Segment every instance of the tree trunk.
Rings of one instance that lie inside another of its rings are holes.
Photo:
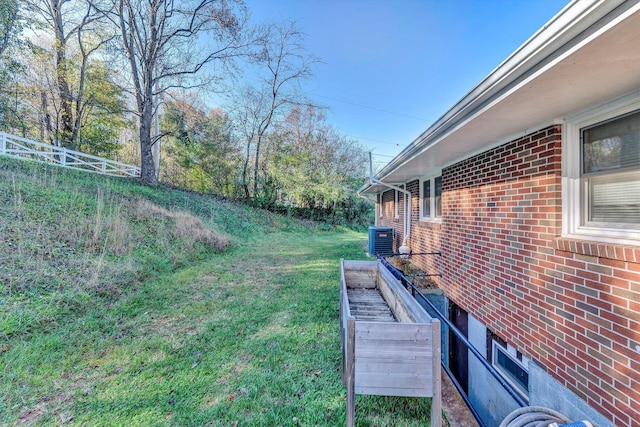
[[[81,29],[78,29],[80,49],[82,57],[80,69],[77,96],[75,102],[75,117],[71,131],[71,146],[73,150],[80,150],[80,132],[83,107],[83,99],[88,56],[83,47],[81,39],[80,40]]]
[[[58,86],[60,93],[61,125],[59,141],[61,141],[61,145],[75,150],[75,148],[72,141],[73,129],[73,99],[66,78],[67,68],[66,65],[58,68]]]
[[[63,1],[51,1],[51,9],[55,26],[56,72],[57,84],[60,96],[61,127],[59,130],[58,140],[60,141],[60,145],[74,149],[72,144],[73,124],[73,98],[68,81],[68,66],[66,58],[66,38],[64,32],[64,27],[62,13],[62,7]]]
[[[259,134],[257,139],[256,146],[255,154],[254,177],[253,188],[254,198],[256,198],[258,194],[258,178],[259,162],[260,150],[262,135]]]
[[[153,154],[153,147],[151,133],[153,114],[153,107],[147,103],[143,107],[142,115],[140,117],[140,125],[139,132],[141,156],[141,179],[144,183],[153,185],[157,183],[157,176],[155,168],[155,164]]]
[[[250,159],[250,152],[251,144],[250,139],[247,143],[247,148],[246,155],[243,167],[242,176],[242,188],[244,192],[244,196],[245,200],[249,200],[250,198],[249,186],[247,180],[248,170],[248,166]]]
[[[40,134],[40,140],[43,141],[45,140],[45,130],[47,131],[46,135],[48,136],[49,127],[47,110],[48,109],[47,94],[42,88],[40,92],[41,100],[41,109],[40,114],[41,114],[39,126]]]

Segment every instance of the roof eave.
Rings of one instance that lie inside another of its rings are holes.
[[[574,0],[557,14],[476,86],[375,175],[376,180],[383,181],[393,172],[412,159],[426,150],[433,144],[463,124],[480,110],[485,108],[528,75],[564,53],[583,38],[603,25],[603,19],[613,11],[619,8],[621,13],[636,4],[636,1],[622,0],[600,0],[586,1]],[[373,187],[366,183],[360,190],[361,193],[370,192]]]

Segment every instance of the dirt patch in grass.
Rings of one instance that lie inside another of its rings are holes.
[[[69,406],[73,401],[72,397],[67,393],[61,393],[51,396],[44,396],[38,404],[33,407],[26,410],[20,414],[19,419],[20,426],[31,426],[38,425],[43,417],[50,415],[57,419],[53,422],[57,424],[64,425],[73,420],[73,415],[68,411],[64,409]]]

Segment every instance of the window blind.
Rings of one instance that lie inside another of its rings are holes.
[[[588,221],[625,224],[636,224],[640,225],[640,171],[635,171],[631,172],[611,174],[592,177],[585,180],[588,190]]]
[[[640,228],[640,110],[611,120],[582,129],[582,179],[586,188],[584,204],[585,218],[588,222],[604,223],[609,227],[623,228],[632,225]]]

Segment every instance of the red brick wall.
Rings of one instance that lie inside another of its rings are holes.
[[[436,252],[440,250],[440,238],[441,222],[425,222],[419,220],[419,180],[414,180],[406,184],[406,190],[411,193],[411,232],[407,243],[409,244],[413,253]],[[395,212],[393,205],[394,201],[394,190],[383,192],[383,208],[384,214],[382,218],[378,218],[378,225],[393,227],[395,231],[394,251],[398,251],[404,237],[404,220],[405,210],[403,193],[399,193],[399,213],[398,218],[394,218]],[[415,255],[411,257],[411,262],[427,273],[440,273],[442,268],[442,257],[430,255]],[[437,284],[441,280],[437,277],[432,277]]]
[[[396,231],[394,237],[394,251],[396,251],[400,244],[401,238],[398,234],[398,230],[402,225],[395,216],[395,190],[390,189],[382,193],[383,207],[383,214],[381,217],[380,214],[379,205],[376,212],[377,218],[377,225],[391,227]]]
[[[394,206],[393,208],[394,200],[394,190],[389,190],[382,193],[383,207],[383,212],[382,217],[378,217],[379,225],[384,225],[380,223],[383,221],[385,222],[392,221],[394,217]],[[378,210],[378,216],[380,213]]]
[[[420,180],[414,180],[406,186],[412,192],[412,213],[410,242],[411,249],[413,253],[427,253],[440,251],[441,247],[441,231],[442,223],[439,221],[421,221],[419,217],[420,215]],[[442,256],[432,255],[412,255],[412,263],[427,273],[432,274],[442,272]],[[432,277],[435,282],[440,284],[440,277]]]
[[[497,334],[544,368],[554,377],[618,426],[640,426],[640,352],[635,349],[640,339],[640,248],[598,244],[560,238],[561,230],[561,126],[554,126],[465,160],[443,170],[443,217],[441,235],[443,258],[441,286],[449,297]]]
[[[443,170],[443,215],[441,223],[419,221],[419,180],[406,183],[412,194],[411,248],[413,252],[442,251],[443,257],[414,257],[413,262],[428,272],[441,272],[443,276],[440,285],[450,299],[463,308],[618,426],[640,427],[640,282],[640,247],[599,243],[561,238],[561,126],[553,126],[462,161]],[[379,224],[395,227],[398,236],[396,244],[402,239],[403,210],[398,221],[387,215]],[[384,195],[384,201],[393,209],[393,196]]]

